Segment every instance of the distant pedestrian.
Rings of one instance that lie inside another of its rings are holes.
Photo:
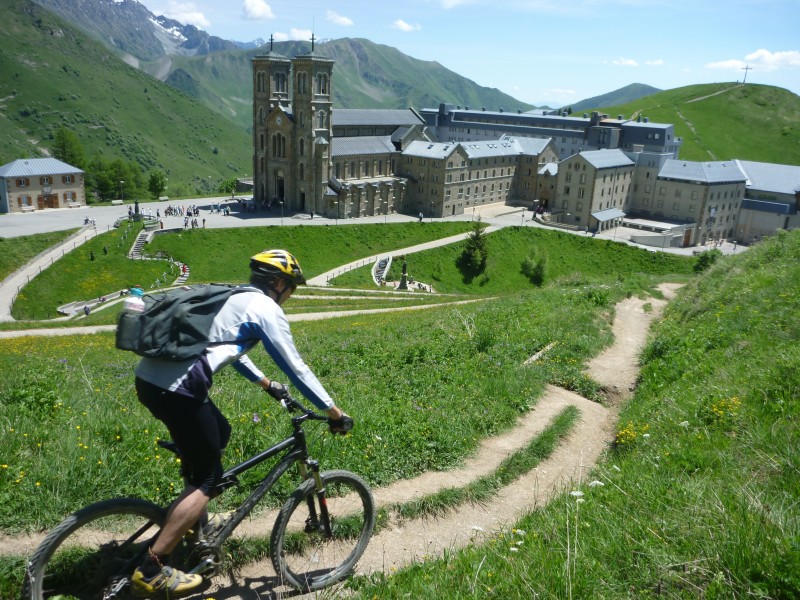
[[[314,217],[314,212],[312,209],[310,212],[310,217],[312,221]]]
[[[84,311],[85,316],[89,316],[91,310],[89,306],[90,305],[84,305],[83,309]]]

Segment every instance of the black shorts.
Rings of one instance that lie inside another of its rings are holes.
[[[204,494],[209,495],[209,491],[219,480],[223,472],[221,460],[222,452],[229,440],[231,432],[231,425],[210,399],[200,400],[176,394],[149,383],[137,377],[135,383],[137,395],[141,403],[148,408],[153,415],[165,424],[173,440],[180,450],[184,476],[187,484],[200,489]]]

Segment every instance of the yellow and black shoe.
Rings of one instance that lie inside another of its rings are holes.
[[[203,580],[202,576],[195,574],[188,574],[168,566],[164,566],[159,573],[150,578],[146,577],[140,568],[136,569],[131,579],[132,592],[138,596],[147,596],[165,592],[171,595],[180,595],[196,588],[202,584]]]

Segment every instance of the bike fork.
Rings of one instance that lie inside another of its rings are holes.
[[[314,480],[315,484],[315,493],[319,507],[319,515],[317,512],[313,496],[309,495],[306,499],[309,512],[309,516],[306,521],[306,532],[317,531],[322,530],[327,538],[332,538],[332,531],[326,497],[326,490],[320,474],[319,462],[310,459],[307,464],[311,471],[311,476]],[[302,475],[308,475],[304,464],[301,468]]]

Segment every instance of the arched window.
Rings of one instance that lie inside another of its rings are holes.
[[[278,144],[277,137],[276,135],[272,135],[271,141],[272,151],[272,156],[277,158],[278,154]]]
[[[305,164],[301,163],[299,165],[299,177],[301,180],[304,179],[304,165]]]
[[[264,72],[258,72],[256,78],[256,82],[257,92],[262,93],[266,91],[266,76]]]
[[[286,73],[276,73],[274,79],[274,87],[275,87],[274,91],[280,93],[286,93],[287,82]]]
[[[299,141],[299,155],[302,156],[304,155],[304,141],[305,140],[301,139]]]
[[[317,88],[316,93],[322,95],[328,95],[328,78],[327,74],[319,73],[316,80],[317,82]]]
[[[265,148],[265,137],[263,133],[261,134],[260,135],[260,149],[263,151]]]
[[[262,106],[259,110],[259,124],[263,124],[265,120],[265,112],[263,107]]]
[[[304,71],[297,74],[297,92],[301,94],[307,93],[307,75]]]
[[[318,116],[318,128],[322,129],[325,128],[325,115],[324,111],[319,111]]]
[[[299,122],[300,128],[303,128],[305,125],[305,115],[304,111],[301,111],[299,117]]]

